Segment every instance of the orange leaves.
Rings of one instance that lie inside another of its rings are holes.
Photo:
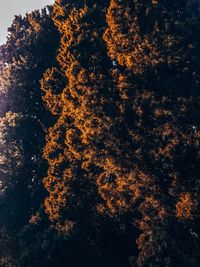
[[[141,74],[144,70],[148,68],[156,65],[163,61],[160,53],[157,47],[156,40],[154,37],[158,32],[156,25],[150,34],[143,34],[137,14],[136,10],[134,10],[132,6],[127,3],[123,3],[116,0],[112,0],[109,8],[107,12],[107,21],[109,28],[105,31],[104,38],[105,42],[107,43],[108,53],[112,60],[116,60],[118,64],[125,67],[130,70],[135,74]]]
[[[44,155],[49,164],[48,175],[44,180],[44,184],[49,193],[49,197],[46,198],[45,205],[46,211],[54,223],[58,222],[64,227],[67,218],[70,210],[76,213],[76,206],[86,205],[82,201],[81,192],[82,174],[85,180],[86,177],[95,178],[95,173],[85,173],[100,162],[96,162],[98,157],[97,148],[94,144],[99,144],[105,140],[106,136],[110,129],[111,119],[105,116],[103,111],[104,95],[102,95],[104,88],[105,72],[99,62],[106,56],[106,51],[101,49],[102,44],[101,35],[102,29],[95,24],[99,22],[100,18],[96,13],[101,14],[102,10],[96,5],[90,7],[86,4],[70,3],[66,5],[56,2],[54,9],[53,19],[61,34],[60,48],[58,53],[57,60],[60,66],[60,70],[53,68],[47,70],[41,83],[42,88],[45,93],[44,99],[52,113],[58,116],[56,124],[48,130],[47,142],[44,151]],[[77,183],[80,186],[75,189],[73,185]],[[85,184],[89,187],[89,183],[86,179]],[[76,200],[76,205],[73,202],[74,196]],[[57,83],[61,85],[58,89]],[[94,22],[94,18],[98,19]]]
[[[149,176],[138,170],[135,165],[135,170],[133,170],[128,173],[124,172],[123,169],[112,166],[115,168],[110,168],[99,176],[97,181],[99,194],[105,201],[108,208],[108,213],[114,214],[130,212],[138,208],[138,205],[145,195],[147,190],[148,186],[151,186],[151,179]]]
[[[48,197],[45,200],[45,204],[44,202],[46,212],[50,215],[49,216],[50,220],[55,221],[60,221],[64,212],[66,212],[67,207],[68,205],[68,201],[72,201],[72,199],[74,195],[69,185],[75,178],[75,177],[72,170],[70,169],[65,169],[64,173],[58,177],[57,178],[49,175],[49,176],[44,179],[44,183],[45,187],[48,191],[50,193]]]
[[[197,201],[196,200],[192,198],[191,194],[186,192],[181,194],[179,199],[176,204],[176,217],[181,220],[191,220],[193,218],[193,214],[195,211],[197,205]]]
[[[144,199],[142,204],[140,206],[141,213],[142,213],[145,215],[143,220],[146,221],[151,220],[154,216],[156,219],[157,220],[163,220],[167,217],[168,213],[166,209],[162,204],[159,198],[156,199],[153,195],[147,195]],[[149,216],[147,215],[148,213],[149,215]]]
[[[62,75],[56,68],[52,67],[51,69],[46,70],[46,71],[43,76],[43,79],[40,81],[41,87],[45,94],[43,97],[43,99],[46,103],[48,108],[54,116],[55,115],[59,115],[61,111],[62,105],[62,100],[60,92],[63,90],[64,82],[64,78]]]
[[[66,5],[55,5],[54,19],[59,28],[61,35],[60,47],[57,58],[59,65],[58,69],[53,68],[47,71],[42,82],[44,98],[49,108],[57,117],[57,121],[53,127],[49,129],[44,155],[49,164],[48,175],[43,181],[49,194],[45,202],[45,208],[56,228],[69,232],[74,222],[83,220],[83,214],[92,214],[92,219],[106,215],[119,221],[129,216],[130,220],[127,224],[134,224],[139,232],[135,240],[140,251],[140,266],[150,266],[147,260],[161,255],[168,245],[169,225],[175,221],[178,225],[181,220],[191,220],[197,204],[195,200],[199,194],[196,184],[199,174],[197,168],[198,164],[199,136],[197,106],[199,109],[199,99],[193,102],[192,92],[181,91],[184,86],[177,64],[182,68],[180,38],[173,34],[173,21],[167,21],[166,13],[156,0],[140,1],[127,1],[111,0],[106,16],[107,26],[105,22],[105,6],[102,12],[99,5],[92,2],[70,2]],[[190,185],[195,193],[195,199],[188,193],[184,193],[177,199],[181,192],[188,192]]]
[[[47,143],[44,149],[44,157],[50,162],[56,158],[57,158],[60,153],[64,151],[63,141],[65,130],[64,126],[63,125],[63,121],[65,122],[61,116],[58,121],[54,126],[54,127],[49,128],[47,137],[46,138]],[[65,126],[66,128],[66,125]]]
[[[66,12],[67,10],[62,6],[57,2],[59,1],[55,1],[55,3],[53,7],[53,12],[52,16],[54,23],[60,32],[62,32],[63,28],[63,23],[60,22],[65,19],[68,12]]]
[[[66,138],[65,143],[67,147],[67,148],[71,153],[77,160],[81,160],[81,154],[82,148],[80,134],[78,130],[74,128],[70,128],[66,133]]]

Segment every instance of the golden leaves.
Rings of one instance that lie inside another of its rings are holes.
[[[145,196],[145,192],[150,185],[151,187],[151,178],[146,174],[141,171],[135,165],[135,169],[127,173],[122,169],[124,168],[119,166],[113,165],[113,169],[111,166],[108,170],[103,172],[97,179],[98,188],[98,192],[105,202],[107,206],[108,210],[107,212],[113,214],[123,213],[130,212],[138,208],[139,203]],[[101,213],[101,206],[98,207]]]
[[[109,27],[106,30],[104,34],[104,39],[107,45],[108,53],[112,60],[116,60],[119,65],[123,66],[132,71],[135,75],[141,74],[144,70],[148,68],[156,65],[164,61],[157,47],[156,40],[154,37],[159,31],[156,25],[150,34],[143,35],[140,26],[135,10],[132,10],[128,3],[124,4],[116,0],[112,0],[109,8],[107,12],[107,22]],[[155,0],[152,4],[156,4]]]
[[[45,199],[45,208],[52,221],[61,223],[63,229],[64,222],[70,208],[74,209],[73,198],[77,201],[81,203],[81,197],[77,195],[73,188],[73,183],[81,183],[81,179],[76,173],[84,173],[100,163],[95,161],[97,161],[97,149],[94,144],[104,140],[110,129],[111,119],[105,116],[103,111],[104,97],[100,92],[104,90],[104,82],[105,76],[104,71],[99,64],[101,52],[96,50],[100,42],[104,42],[100,38],[102,30],[98,28],[90,18],[96,11],[101,12],[96,5],[89,8],[86,4],[80,5],[73,4],[69,6],[56,3],[54,7],[54,13],[53,18],[62,35],[57,60],[60,65],[60,71],[54,68],[47,70],[41,83],[42,89],[45,93],[44,99],[52,113],[58,116],[57,121],[54,126],[49,129],[48,133],[46,146],[44,150],[44,156],[49,162],[48,176],[44,180],[44,184],[49,193],[49,197]],[[65,80],[65,85],[56,88],[60,77]],[[91,44],[91,50],[84,46],[84,42],[88,40]],[[88,173],[86,176],[94,178],[96,174]],[[86,67],[88,62],[92,63],[94,66],[90,67]],[[106,57],[106,52],[104,49],[104,54]]]
[[[193,215],[197,206],[197,201],[192,197],[190,193],[186,192],[185,194],[185,192],[180,195],[179,199],[176,204],[176,216],[178,219],[185,220],[191,220],[193,217]]]
[[[47,69],[43,76],[43,78],[40,82],[42,91],[46,94],[43,97],[43,99],[49,109],[53,115],[59,115],[61,111],[62,105],[63,105],[61,96],[60,92],[62,91],[63,87],[63,82],[65,81],[61,81],[64,79],[62,75],[57,69],[52,67],[51,69]]]
[[[111,0],[107,13],[107,30],[104,26],[98,28],[94,20],[99,11],[84,5],[71,4],[70,14],[55,18],[62,35],[57,60],[60,65],[62,76],[66,78],[66,83],[58,94],[51,86],[54,81],[54,73],[49,70],[44,78],[45,98],[47,103],[54,114],[58,103],[60,107],[57,123],[49,130],[44,155],[49,164],[48,177],[44,179],[45,186],[49,194],[45,202],[45,208],[51,219],[58,230],[69,232],[73,227],[73,221],[67,219],[71,211],[78,218],[80,206],[86,212],[96,210],[101,215],[106,215],[116,218],[120,221],[123,216],[129,214],[137,228],[141,233],[136,242],[141,252],[141,259],[151,257],[155,250],[148,250],[145,246],[154,246],[158,237],[158,242],[167,242],[168,221],[192,220],[196,203],[190,193],[184,193],[177,199],[179,195],[189,183],[188,178],[189,172],[179,161],[184,163],[188,153],[199,148],[199,131],[195,124],[189,126],[187,120],[188,115],[197,120],[196,114],[189,115],[193,101],[185,96],[177,97],[182,93],[172,94],[175,89],[178,75],[175,70],[175,77],[169,78],[165,72],[172,64],[175,69],[180,59],[180,53],[170,53],[175,47],[180,45],[180,39],[168,32],[164,21],[162,26],[158,22],[154,13],[158,7],[156,0],[143,1],[134,1],[134,5],[129,5],[129,1],[123,1]],[[196,175],[193,170],[196,163],[191,162],[191,175]],[[87,203],[85,196],[92,195],[91,202]],[[191,178],[191,183],[195,183],[195,178]],[[195,187],[195,199],[198,194]],[[108,51],[104,47],[105,41]],[[149,254],[145,255],[147,249]],[[158,253],[160,248],[158,243]]]

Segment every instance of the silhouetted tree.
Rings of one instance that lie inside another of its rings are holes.
[[[133,166],[133,171],[138,173],[132,176],[132,180],[126,175],[121,182],[108,183],[105,198],[108,208],[112,213],[111,197],[114,193],[114,199],[119,199],[118,203],[123,203],[126,208],[122,207],[121,212],[137,210],[137,218],[133,212],[133,220],[141,232],[136,243],[140,252],[135,264],[139,266],[199,266],[198,222],[199,190],[198,182],[199,146],[198,138],[199,134],[199,116],[197,112],[199,108],[199,54],[198,50],[199,42],[199,28],[200,18],[197,9],[199,5],[198,1],[119,1],[111,0],[107,15],[108,28],[103,36],[108,48],[108,53],[113,61],[113,80],[121,98],[121,112],[125,126],[124,134],[128,133],[130,143],[129,147],[132,154],[127,155],[138,165]],[[194,247],[193,252],[188,247]],[[114,207],[120,208],[115,203]],[[119,216],[118,210],[114,211]],[[188,242],[183,237],[187,237]]]
[[[60,48],[57,59],[60,66],[48,68],[41,83],[42,89],[45,93],[44,99],[51,112],[58,118],[54,126],[49,129],[47,137],[47,143],[44,150],[44,156],[49,163],[48,175],[44,180],[44,184],[49,194],[45,201],[45,208],[54,227],[69,238],[68,245],[64,250],[71,251],[66,256],[65,264],[73,266],[127,266],[127,260],[123,253],[128,254],[125,248],[119,257],[118,256],[122,242],[120,227],[106,215],[100,214],[102,200],[98,193],[96,181],[104,170],[108,172],[114,153],[119,163],[124,149],[120,145],[120,141],[115,130],[119,125],[119,121],[114,119],[117,113],[116,101],[118,97],[112,84],[111,76],[109,72],[112,62],[107,55],[105,44],[102,37],[106,27],[105,14],[107,2],[93,1],[87,1],[80,3],[74,1],[63,3],[57,1],[54,7],[53,19],[61,34]],[[78,262],[74,261],[80,251],[83,255]],[[106,242],[106,232],[110,241]]]
[[[0,113],[0,145],[1,199],[0,230],[1,264],[26,266],[121,267],[200,266],[199,218],[200,198],[199,176],[200,98],[199,92],[200,72],[200,29],[199,0],[145,0],[124,1],[120,0],[101,1],[97,0],[57,0],[53,6],[52,21],[48,12],[34,12],[24,17],[16,17],[11,28],[7,43],[1,47],[0,78],[0,102],[2,106]],[[57,30],[61,33],[57,50],[58,34]],[[46,145],[43,141],[46,133]],[[3,236],[7,242],[2,242]]]
[[[8,30],[8,35],[6,44],[1,46],[1,58],[2,64],[0,81],[1,91],[1,119],[0,131],[1,139],[1,189],[0,204],[1,212],[0,219],[1,229],[10,235],[11,240],[19,241],[17,237],[18,233],[28,222],[31,216],[40,207],[41,202],[45,195],[42,185],[42,177],[45,175],[46,165],[42,157],[42,150],[44,142],[45,129],[48,125],[49,116],[42,101],[39,81],[44,71],[50,63],[54,60],[55,56],[58,37],[58,33],[50,17],[50,8],[40,11],[35,11],[29,14],[24,17],[16,16],[11,27]],[[2,256],[1,266],[9,266],[3,263],[6,260]]]

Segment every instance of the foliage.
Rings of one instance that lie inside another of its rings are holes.
[[[1,98],[0,138],[1,156],[0,154],[1,188],[0,204],[1,212],[0,219],[1,229],[9,235],[11,239],[18,243],[17,236],[23,227],[27,224],[30,217],[40,206],[41,202],[45,195],[41,181],[46,169],[46,164],[42,157],[42,149],[44,141],[45,129],[51,120],[42,101],[39,81],[45,69],[55,57],[56,48],[58,37],[58,33],[50,17],[51,8],[41,10],[41,12],[35,11],[29,14],[24,17],[16,16],[11,26],[8,30],[9,34],[6,43],[0,47],[2,64],[0,82],[1,89],[0,94]],[[18,252],[19,246],[15,245],[15,254]]]
[[[12,229],[19,229],[12,244],[14,248],[17,236],[20,249],[18,256],[20,266],[125,267],[200,266],[199,218],[200,196],[199,178],[200,148],[199,110],[200,106],[199,84],[200,80],[200,55],[199,51],[200,39],[200,4],[198,0],[149,0],[145,1],[137,0],[128,1],[116,0],[99,1],[95,0],[56,0],[51,13],[52,22],[45,10],[41,13],[35,12],[23,18],[17,16],[10,30],[10,35],[7,42],[1,49],[4,60],[0,61],[1,85],[1,128],[0,143],[2,152],[0,158],[2,196],[0,205],[7,211],[0,216],[4,222],[1,233],[7,236],[7,249],[3,249],[2,260],[15,258],[10,251],[10,240],[13,240]],[[10,219],[14,219],[14,224],[9,223]],[[44,134],[47,140],[44,145]],[[5,228],[5,219],[8,223]]]

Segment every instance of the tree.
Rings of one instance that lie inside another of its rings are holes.
[[[48,175],[44,180],[44,184],[49,194],[45,201],[45,209],[55,229],[69,238],[68,245],[64,250],[71,251],[67,256],[65,263],[74,266],[102,266],[126,266],[128,260],[123,256],[118,257],[120,243],[114,240],[122,240],[122,233],[117,233],[118,226],[114,226],[107,214],[103,219],[99,213],[101,206],[102,200],[98,193],[96,181],[105,168],[110,168],[109,163],[112,154],[116,154],[119,160],[123,151],[119,151],[120,142],[117,138],[117,134],[111,129],[119,126],[119,121],[115,121],[115,116],[118,112],[115,102],[118,97],[111,83],[111,77],[109,71],[112,63],[106,54],[106,48],[102,38],[105,27],[105,14],[107,2],[87,1],[80,3],[73,1],[69,2],[57,1],[54,6],[53,20],[61,33],[60,49],[57,58],[59,65],[48,69],[41,83],[42,89],[45,93],[44,99],[52,113],[57,117],[57,122],[48,130],[47,141],[44,151],[44,156],[48,162]],[[103,245],[105,232],[114,239]],[[77,250],[84,254],[79,263],[74,261],[77,256]],[[125,248],[123,254],[128,254]],[[107,253],[109,248],[110,258]],[[111,230],[106,232],[106,228]]]
[[[42,185],[42,180],[47,166],[42,158],[42,149],[44,141],[45,129],[48,125],[50,118],[43,104],[39,81],[44,71],[48,65],[55,57],[57,43],[58,37],[58,33],[50,17],[51,8],[41,10],[41,12],[35,11],[29,14],[24,17],[16,16],[9,30],[6,44],[1,46],[1,57],[2,65],[0,82],[1,86],[1,100],[3,104],[1,111],[1,172],[3,172],[3,178],[0,203],[1,211],[1,230],[5,228],[11,239],[18,243],[15,247],[15,254],[18,254],[19,244],[17,236],[21,230],[28,222],[32,214],[34,214],[40,206],[41,202],[45,195]]]
[[[200,106],[199,85],[199,59],[200,29],[199,0],[163,0],[132,1],[112,0],[108,1],[88,0],[81,1],[71,0],[56,0],[51,15],[53,22],[45,11],[41,14],[36,12],[23,18],[18,16],[10,29],[10,36],[6,44],[1,47],[2,58],[0,64],[2,94],[0,98],[2,105],[0,131],[0,147],[3,151],[0,158],[0,167],[2,180],[1,209],[1,236],[6,238],[6,243],[1,242],[1,263],[25,266],[64,266],[83,267],[90,266],[121,267],[200,266],[199,227],[199,201],[200,197],[199,176],[200,155],[199,150],[199,110]],[[59,37],[52,23],[56,26],[60,33]],[[46,133],[46,143],[43,150],[44,139]],[[47,170],[42,154],[48,165]],[[44,189],[41,183],[42,176],[43,180]]]
[[[199,97],[198,90],[199,78],[198,53],[197,49],[199,42],[198,32],[199,28],[199,15],[195,10],[199,5],[198,1],[140,1],[126,2],[111,0],[107,15],[108,28],[103,36],[108,48],[108,53],[114,63],[112,72],[114,82],[121,98],[121,109],[126,131],[132,140],[129,146],[132,151],[132,158],[138,165],[139,173],[144,173],[138,180],[123,178],[123,191],[117,183],[113,191],[113,183],[107,183],[107,196],[105,200],[110,209],[110,196],[119,197],[119,202],[124,203],[128,192],[132,195],[137,192],[138,201],[133,203],[129,201],[128,211],[131,211],[136,208],[138,217],[132,216],[141,233],[137,241],[139,252],[139,256],[135,264],[139,266],[198,266],[199,248],[196,230],[199,216],[197,211],[199,190],[198,182],[199,146],[198,138],[199,132],[199,121],[197,113],[199,106]],[[187,242],[183,239],[183,235],[187,236],[190,247],[195,247],[192,253],[188,248]],[[122,212],[128,212],[123,207]],[[175,229],[174,233],[172,224]]]

